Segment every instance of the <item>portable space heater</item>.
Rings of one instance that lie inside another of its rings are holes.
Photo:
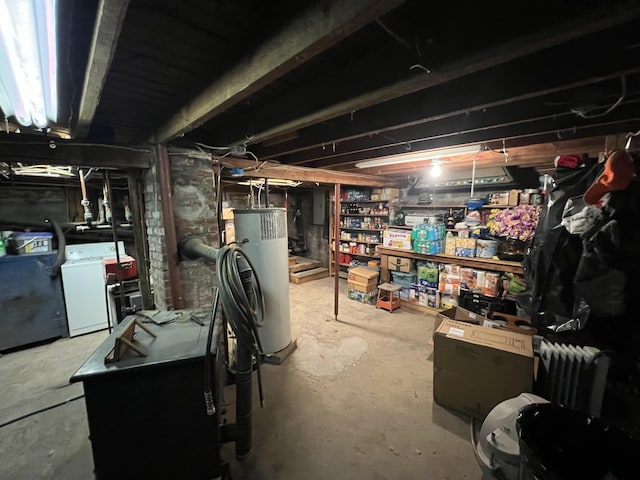
[[[540,362],[536,384],[536,393],[548,400],[562,405],[569,408],[585,412],[592,416],[600,416],[610,362],[610,358],[602,351],[592,346],[578,346],[555,343],[542,339],[539,348]]]

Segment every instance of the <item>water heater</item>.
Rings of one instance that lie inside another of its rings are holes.
[[[287,231],[286,208],[270,208],[266,209],[234,210],[234,219],[236,240],[240,242],[246,239],[240,246],[251,262],[262,288],[265,306],[264,325],[258,329],[264,353],[271,354],[279,351],[288,346],[291,341],[290,320],[288,255],[288,236]]]

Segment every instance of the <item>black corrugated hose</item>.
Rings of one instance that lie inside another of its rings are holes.
[[[213,334],[217,327],[216,321],[219,299],[219,289],[215,289],[214,299],[208,333],[205,356],[205,363],[204,367],[205,371],[205,386],[204,393],[207,415],[214,415],[216,412],[214,397],[211,382],[211,369],[213,361],[211,350],[211,348],[213,341]]]
[[[260,365],[260,356],[263,351],[257,327],[264,323],[264,300],[259,282],[250,261],[243,251],[233,246],[221,247],[218,255],[216,265],[221,302],[224,314],[237,338],[236,357],[236,386],[237,390],[236,423],[238,435],[236,441],[236,456],[241,459],[247,456],[251,450],[251,394],[252,396],[251,379],[254,356],[256,360],[258,385],[261,405],[264,406]]]

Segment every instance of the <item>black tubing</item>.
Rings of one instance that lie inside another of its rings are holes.
[[[217,320],[217,315],[219,299],[219,291],[216,287],[214,295],[214,300],[212,308],[206,346],[204,370],[205,370],[204,389],[205,404],[208,415],[214,415],[216,412],[215,400],[211,383],[211,370],[213,359],[211,349],[213,341],[213,334],[219,330],[220,324]],[[217,343],[217,334],[216,336],[216,345]]]
[[[264,404],[262,397],[262,386],[259,360],[262,348],[257,328],[264,322],[264,300],[259,282],[250,261],[241,249],[226,246],[219,250],[216,266],[222,303],[223,311],[236,336],[237,341],[236,352],[236,424],[237,428],[236,457],[241,461],[250,453],[252,444],[252,377],[253,355],[257,361],[258,381],[261,403]]]
[[[45,222],[51,223],[56,234],[58,242],[58,251],[57,258],[56,262],[52,268],[51,276],[56,277],[60,272],[61,266],[65,263],[66,259],[65,251],[66,249],[66,238],[64,233],[59,223],[52,219],[45,219]]]

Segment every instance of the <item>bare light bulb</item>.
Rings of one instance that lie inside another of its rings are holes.
[[[434,164],[431,166],[430,173],[431,177],[436,178],[440,176],[442,172],[442,169],[440,164]]]

